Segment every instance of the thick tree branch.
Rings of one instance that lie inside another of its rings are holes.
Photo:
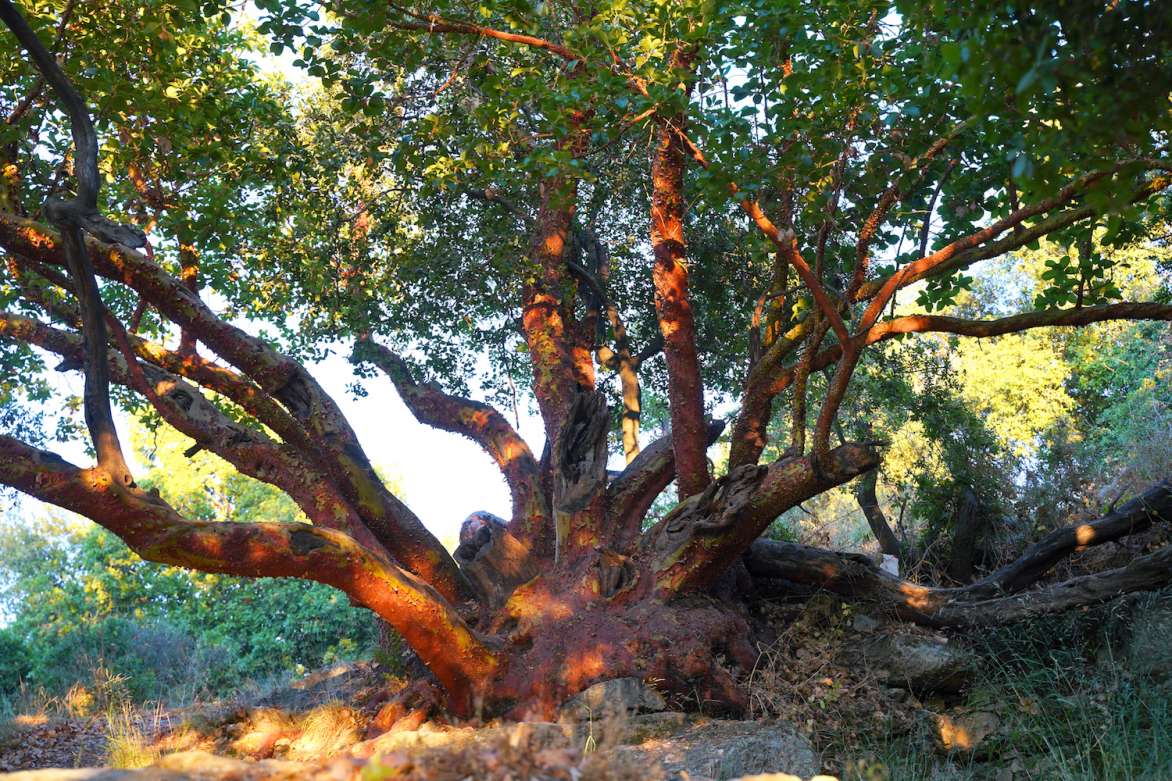
[[[664,121],[658,130],[651,168],[651,194],[650,235],[654,261],[652,272],[657,317],[664,344],[663,350],[668,374],[668,391],[677,477],[681,498],[704,491],[711,479],[706,456],[706,427],[704,417],[703,386],[696,346],[695,322],[689,290],[686,247],[684,233],[684,151],[682,137],[678,130],[685,120],[681,113]],[[676,51],[669,60],[672,68],[688,71],[686,83],[691,81],[692,55],[686,51]]]
[[[644,448],[607,487],[608,504],[612,513],[610,523],[620,544],[634,539],[639,535],[644,517],[654,501],[675,478],[675,459],[672,437],[670,433]],[[723,420],[708,421],[706,435],[706,446],[714,443],[726,426]]]
[[[121,353],[110,350],[108,360],[112,380],[144,395],[169,425],[194,440],[200,448],[211,451],[227,461],[243,474],[275,486],[290,496],[307,517],[317,525],[345,531],[367,548],[379,551],[383,549],[352,508],[327,479],[297,453],[270,440],[264,433],[233,420],[204,398],[199,390],[176,376],[151,365],[127,361],[125,349]],[[82,337],[15,314],[0,312],[0,338],[23,342],[57,354],[65,360],[58,369],[79,368],[83,364],[84,346]]]
[[[155,495],[113,482],[104,470],[78,468],[49,453],[0,434],[0,482],[49,503],[87,516],[121,538],[144,559],[203,571],[253,577],[291,577],[314,580],[334,586],[390,623],[446,687],[457,710],[469,716],[478,688],[499,665],[498,659],[433,588],[379,554],[369,551],[341,532],[296,523],[246,523],[194,522],[186,520]]]
[[[599,393],[580,393],[575,398],[554,446],[553,507],[555,526],[555,560],[560,561],[574,558],[598,549],[603,543],[603,523],[606,508],[607,450],[606,442],[610,419],[604,396]]]
[[[903,581],[879,568],[865,556],[839,553],[771,540],[757,540],[744,560],[760,595],[793,593],[795,586],[825,590],[850,600],[867,603],[905,620],[932,627],[997,625],[1106,601],[1130,592],[1157,589],[1172,582],[1172,545],[1137,558],[1123,568],[1079,577],[1021,594],[977,599],[966,588],[938,589]]]
[[[1002,623],[1111,599],[1126,592],[1157,588],[1172,581],[1172,545],[1140,557],[1121,569],[1079,577],[1031,592],[1017,594],[1040,580],[1060,561],[1075,552],[1145,530],[1156,522],[1172,523],[1172,482],[1163,480],[1117,510],[1093,522],[1063,527],[1028,548],[1017,560],[969,586],[954,588],[931,588],[904,581],[881,570],[865,556],[838,553],[779,541],[757,540],[746,557],[747,568],[755,578],[780,581],[782,591],[795,584],[830,591],[846,598],[864,600],[914,622],[935,626],[965,626]]]
[[[1172,522],[1172,479],[1166,479],[1108,514],[1094,521],[1064,527],[1051,533],[1029,547],[1019,558],[973,584],[973,589],[979,593],[988,591],[1015,592],[1027,587],[1042,577],[1057,563],[1072,553],[1092,546],[1114,541],[1149,528],[1157,521]]]
[[[402,565],[427,580],[449,599],[459,600],[467,587],[452,558],[422,523],[377,477],[354,432],[336,404],[298,362],[274,350],[262,340],[219,318],[186,287],[142,254],[119,244],[109,244],[91,238],[85,242],[89,257],[98,274],[129,285],[173,323],[191,330],[205,345],[237,366],[265,393],[277,399],[311,436],[312,448],[301,455],[321,466],[361,515],[364,522]],[[50,265],[61,265],[64,247],[58,234],[38,223],[0,212],[0,245],[14,255]],[[198,361],[198,355],[183,360]]]
[[[809,498],[846,482],[878,465],[879,455],[867,445],[847,444],[833,450],[829,463],[819,470],[810,457],[784,458],[767,467],[752,465],[739,467],[713,483],[704,493],[683,501],[643,537],[640,555],[649,560],[655,573],[657,589],[667,595],[712,585],[781,513]]]
[[[536,514],[549,520],[549,510],[540,483],[540,468],[529,447],[498,411],[488,404],[444,393],[434,384],[416,382],[405,361],[397,354],[367,337],[360,337],[355,344],[352,359],[357,362],[368,361],[379,367],[392,381],[404,402],[421,423],[467,437],[484,449],[494,461],[505,477],[510,489],[515,521]]]
[[[51,87],[70,122],[74,146],[73,170],[77,185],[76,196],[70,201],[49,200],[45,205],[46,214],[61,229],[66,262],[80,304],[86,348],[86,366],[83,404],[85,421],[101,467],[123,484],[133,484],[133,477],[122,452],[110,405],[108,369],[106,359],[105,309],[92,267],[85,251],[83,229],[130,246],[141,246],[146,241],[141,231],[113,224],[97,212],[97,200],[100,184],[98,168],[96,134],[83,99],[61,69],[52,53],[44,46],[10,0],[0,0],[0,17],[27,52],[46,83]]]

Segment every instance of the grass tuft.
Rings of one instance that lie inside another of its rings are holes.
[[[119,706],[111,706],[105,713],[107,743],[106,750],[106,764],[110,767],[120,769],[135,769],[145,767],[155,762],[159,757],[159,751],[152,746],[150,740],[142,728],[137,710],[128,703],[123,703]]]

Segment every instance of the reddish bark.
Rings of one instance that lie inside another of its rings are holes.
[[[710,481],[707,459],[702,384],[696,348],[695,324],[689,295],[684,234],[684,196],[683,192],[684,158],[682,143],[673,126],[683,120],[679,115],[665,124],[658,134],[657,147],[651,169],[651,239],[654,256],[653,277],[656,307],[669,379],[669,399],[677,479],[681,498],[702,492]]]
[[[488,404],[444,393],[434,384],[416,382],[402,357],[392,351],[364,336],[355,344],[353,361],[368,360],[378,366],[393,382],[401,398],[419,422],[447,431],[465,436],[482,447],[494,461],[504,476],[509,487],[514,511],[514,523],[526,522],[547,525],[549,517],[548,502],[541,487],[539,466],[528,445],[509,424],[501,413]]]
[[[534,377],[534,391],[547,431],[559,431],[567,413],[576,388],[576,379],[570,351],[561,290],[564,280],[564,261],[575,197],[574,184],[556,176],[553,181],[542,185],[542,199],[531,245],[531,257],[537,268],[537,279],[525,288],[522,316],[522,325],[529,351]]]
[[[1091,207],[1065,208],[1119,167],[1081,177],[1050,200],[1027,206],[877,282],[867,283],[869,244],[900,194],[890,185],[859,232],[856,267],[849,288],[835,301],[821,282],[830,219],[819,229],[814,268],[805,262],[792,230],[779,231],[757,202],[729,186],[742,208],[775,246],[784,295],[784,272],[792,264],[817,304],[816,314],[781,336],[779,318],[768,322],[765,349],[749,375],[728,474],[711,482],[704,451],[720,425],[706,425],[686,265],[684,153],[706,166],[702,152],[686,138],[683,114],[661,117],[651,169],[655,306],[668,368],[673,435],[635,456],[637,430],[623,426],[629,468],[608,483],[606,438],[610,418],[601,395],[594,393],[595,328],[606,292],[575,322],[576,284],[566,252],[575,206],[576,182],[569,174],[545,180],[529,253],[536,270],[523,292],[522,323],[550,448],[540,463],[495,409],[417,382],[392,352],[373,351],[418,419],[473,438],[492,456],[509,481],[514,500],[513,523],[489,523],[461,542],[459,560],[481,596],[478,630],[457,612],[470,592],[454,561],[377,477],[340,409],[299,363],[215,315],[198,297],[193,255],[182,260],[183,280],[123,245],[141,239],[96,213],[97,174],[94,133],[80,98],[9,2],[0,8],[59,97],[74,126],[78,198],[47,210],[61,233],[0,213],[0,246],[41,277],[78,293],[76,308],[32,292],[29,300],[83,328],[78,335],[0,312],[0,336],[40,345],[86,368],[86,418],[100,461],[83,470],[7,436],[0,436],[0,483],[93,518],[147,559],[213,572],[315,579],[340,589],[393,624],[444,687],[457,714],[551,717],[563,699],[598,680],[628,675],[658,679],[666,689],[740,710],[745,698],[722,659],[747,667],[755,662],[749,627],[735,604],[706,593],[748,552],[748,569],[761,579],[802,584],[872,601],[923,624],[971,624],[1056,610],[1172,581],[1172,548],[1147,554],[1123,569],[1013,596],[1001,595],[1033,583],[1069,552],[1142,529],[1172,512],[1166,482],[1106,518],[1052,534],[1007,567],[964,589],[931,589],[888,577],[864,559],[757,540],[779,513],[877,466],[879,456],[864,444],[829,449],[829,432],[864,347],[902,333],[936,331],[981,337],[1047,325],[1077,325],[1117,318],[1172,319],[1172,305],[1130,303],[1036,313],[979,322],[932,316],[878,319],[894,292],[916,280],[951,271],[1092,216]],[[145,395],[167,422],[248,473],[289,492],[315,524],[193,523],[132,483],[114,433],[107,389],[110,377]],[[813,456],[793,454],[768,466],[757,466],[773,397],[836,361],[838,366],[815,427]],[[94,271],[128,286],[184,334],[178,353],[133,337],[104,311]],[[538,49],[567,61],[570,78],[583,78],[590,63],[554,40],[391,7],[400,30],[474,36]],[[617,312],[609,307],[627,410],[638,414],[638,358],[632,357]],[[645,534],[639,534],[649,506],[675,475],[684,500]],[[560,148],[581,160],[588,139],[588,108],[570,117]],[[223,395],[256,419],[256,426],[240,425],[211,405],[182,377]],[[194,354],[196,340],[237,368],[220,368]],[[870,301],[853,336],[846,328],[851,303]],[[680,49],[668,63],[688,81],[691,53]],[[1134,198],[1146,197],[1172,183],[1166,176],[1141,185]],[[799,367],[784,367],[782,360],[804,341],[808,345]],[[833,177],[835,215],[846,151]],[[45,266],[68,265],[72,283]],[[631,76],[629,86],[649,98],[646,84]],[[828,328],[839,343],[818,350]],[[110,352],[107,324],[120,351]],[[624,70],[617,55],[605,67]]]

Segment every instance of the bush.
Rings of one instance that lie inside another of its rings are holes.
[[[31,657],[29,651],[21,637],[9,630],[0,629],[0,693],[18,691],[21,682],[28,674],[31,668]]]
[[[0,695],[16,700],[21,680],[59,698],[76,685],[97,695],[108,680],[121,680],[127,700],[180,702],[201,696],[223,696],[248,680],[317,667],[371,652],[377,641],[377,622],[373,614],[350,605],[342,594],[316,583],[286,580],[254,580],[202,574],[143,562],[110,534],[97,528],[60,534],[0,526],[0,552],[19,546],[43,555],[27,555],[11,569],[2,598],[13,618],[10,628],[0,631]],[[53,560],[51,574],[37,561]]]

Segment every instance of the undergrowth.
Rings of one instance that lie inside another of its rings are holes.
[[[1134,674],[1119,656],[1111,633],[1119,629],[1120,620],[1103,609],[1086,614],[1074,614],[986,632],[977,639],[985,664],[962,706],[995,715],[1000,725],[975,751],[943,755],[933,741],[927,721],[911,732],[895,729],[877,730],[859,743],[855,756],[844,763],[843,777],[852,781],[998,781],[1009,778],[1054,781],[1098,781],[1102,779],[1126,779],[1130,781],[1168,781],[1172,776],[1172,681]]]

